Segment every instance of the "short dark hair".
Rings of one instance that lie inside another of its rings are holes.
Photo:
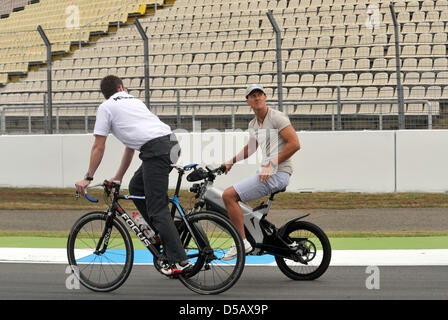
[[[122,80],[118,77],[113,75],[108,75],[102,79],[100,86],[101,87],[101,91],[105,98],[108,99],[117,92],[118,92],[119,87],[123,85],[123,84]]]

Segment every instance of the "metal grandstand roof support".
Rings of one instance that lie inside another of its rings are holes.
[[[37,29],[41,36],[46,46],[47,50],[47,90],[48,120],[48,132],[49,134],[53,134],[52,107],[52,61],[51,44],[46,35],[44,31],[40,25],[38,25]]]
[[[47,110],[48,112],[47,105],[47,96],[46,92],[43,96],[43,119],[44,133],[47,134],[48,134],[48,126],[49,120],[48,122],[48,117]],[[28,119],[28,124],[29,132],[31,135],[31,109],[29,110]]]
[[[150,105],[150,83],[149,62],[149,39],[141,24],[138,19],[135,19],[135,25],[141,36],[144,43],[144,68],[145,80],[144,78],[145,84],[145,102],[148,108],[150,108],[149,103]]]
[[[231,126],[232,130],[235,130],[235,111],[236,107],[237,106],[233,105],[232,105],[231,109],[232,107],[231,122]]]
[[[337,130],[342,130],[342,126],[341,109],[342,108],[341,101],[341,89],[338,85],[337,90]]]
[[[269,20],[273,27],[276,34],[276,47],[277,69],[278,92],[278,104],[279,102],[278,110],[282,112],[283,112],[283,80],[282,73],[283,75],[282,68],[282,44],[281,31],[274,17],[273,16],[272,10],[268,10],[267,15]]]
[[[400,54],[399,31],[399,27],[394,7],[394,3],[392,1],[389,6],[391,11],[394,26],[395,40],[396,64],[397,89],[398,103],[398,114],[399,112],[398,121],[398,125],[399,129],[405,129],[404,103],[404,99],[403,88],[401,80],[401,61]]]
[[[181,123],[180,102],[181,104],[180,97],[180,91],[178,90],[176,90],[176,96],[177,100],[176,107],[176,127],[177,129],[181,128]]]
[[[5,135],[6,131],[5,111],[5,109],[4,108],[0,107],[0,133],[1,135]]]

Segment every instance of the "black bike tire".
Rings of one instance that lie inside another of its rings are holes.
[[[109,292],[118,289],[127,279],[132,269],[134,257],[134,249],[132,239],[127,229],[123,223],[115,217],[112,226],[116,228],[123,238],[126,248],[126,256],[125,263],[123,270],[111,285],[105,286],[98,284],[95,285],[92,281],[86,280],[82,274],[80,273],[78,278],[81,284],[92,291],[101,292]],[[99,211],[94,211],[85,214],[77,220],[71,229],[67,242],[67,255],[69,264],[72,268],[77,266],[74,253],[76,237],[83,226],[89,222],[95,220],[106,220],[107,216],[107,212]]]
[[[306,230],[316,235],[322,244],[323,256],[322,261],[316,270],[310,273],[303,274],[296,272],[289,267],[286,262],[284,258],[279,256],[275,256],[276,263],[279,268],[285,275],[291,279],[295,280],[304,281],[314,280],[318,278],[323,275],[328,268],[330,263],[331,257],[331,246],[328,238],[322,229],[316,225],[312,223],[305,221],[298,221],[293,223],[289,226],[284,234],[287,236],[294,230]]]
[[[189,215],[187,219],[191,227],[196,229],[195,222],[202,220],[210,220],[218,224],[228,232],[232,237],[237,247],[237,259],[233,271],[229,276],[224,283],[213,288],[204,287],[199,284],[194,282],[191,275],[183,275],[179,276],[180,281],[188,288],[194,292],[205,295],[212,295],[221,293],[228,290],[235,285],[244,270],[245,262],[245,254],[243,248],[243,241],[239,232],[230,220],[212,211],[202,211]],[[204,260],[198,259],[193,269],[194,269],[193,274],[203,267]],[[182,238],[182,233],[185,232],[189,233],[184,223],[180,231]]]

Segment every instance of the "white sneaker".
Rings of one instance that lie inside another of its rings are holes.
[[[236,258],[237,254],[237,250],[235,244],[235,242],[228,251],[222,256],[222,260],[227,261]],[[244,241],[243,241],[245,248],[245,252],[246,254],[252,251],[253,249],[249,242],[246,240]]]

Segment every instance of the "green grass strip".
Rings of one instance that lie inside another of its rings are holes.
[[[425,236],[423,237],[384,237],[368,238],[350,237],[346,238],[340,237],[331,237],[330,240],[333,250],[368,250],[391,249],[448,249],[448,236]],[[30,237],[4,236],[0,238],[0,247],[35,248],[66,248],[67,241],[67,237]],[[141,249],[146,248],[140,241],[133,239],[135,249]]]
[[[298,193],[285,192],[276,195],[272,209],[300,209],[304,210],[313,209],[342,209],[379,208],[419,208],[448,207],[448,193],[344,193],[332,192]],[[100,189],[90,189],[89,194],[93,197],[100,200],[96,205],[84,199],[75,200],[75,188],[8,188],[2,187],[0,191],[0,210],[104,210],[108,206],[103,202],[104,192]],[[181,204],[185,208],[191,208],[196,201],[194,194],[186,190],[181,190],[180,195]],[[122,206],[127,210],[135,210],[132,201],[121,201]],[[268,197],[250,202],[250,206],[256,206],[262,201],[266,202]],[[169,190],[169,196],[173,195],[174,190]],[[127,194],[128,190],[122,190],[122,194]]]

